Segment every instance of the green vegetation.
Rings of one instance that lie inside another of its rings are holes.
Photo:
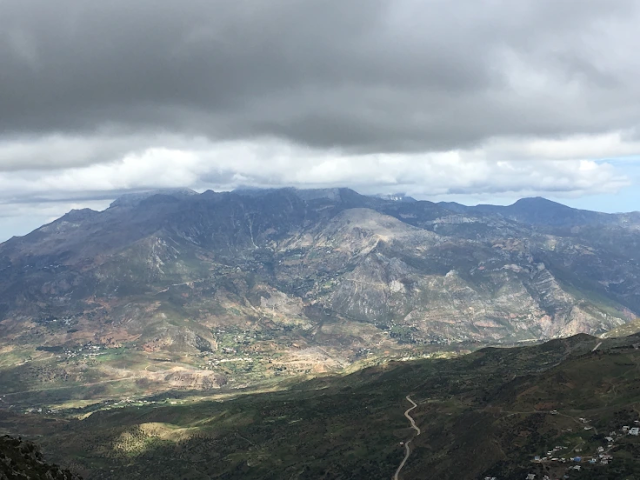
[[[5,436],[0,438],[0,478],[9,480],[18,479],[41,480],[79,480],[79,478],[67,469],[63,469],[55,465],[51,465],[45,462],[41,452],[34,443],[22,441],[21,439]]]
[[[628,336],[640,331],[640,318],[636,318],[636,319],[613,330],[609,331],[602,335],[603,338],[607,338],[620,337]]]
[[[144,400],[96,405],[50,414],[0,414],[0,429],[37,437],[49,455],[65,465],[70,465],[90,479],[146,478],[151,479],[204,478],[245,479],[333,479],[390,478],[405,453],[400,443],[411,436],[403,411],[409,406],[404,397],[409,393],[419,406],[411,413],[423,433],[412,442],[412,453],[402,474],[405,479],[418,478],[427,470],[437,478],[463,480],[495,476],[500,479],[525,478],[528,473],[556,478],[573,465],[560,458],[584,457],[580,472],[571,470],[571,478],[640,479],[640,438],[622,433],[622,427],[640,423],[640,350],[635,348],[640,336],[604,340],[595,352],[593,348],[601,341],[586,334],[534,346],[508,349],[488,348],[455,359],[396,362],[367,368],[346,376],[329,376],[291,385],[285,390],[209,400],[181,394],[150,397]],[[612,459],[610,463],[589,464],[601,446]],[[541,461],[533,461],[552,450],[554,454]],[[605,439],[615,431],[613,443]]]

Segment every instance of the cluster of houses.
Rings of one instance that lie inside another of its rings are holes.
[[[598,447],[595,455],[588,459],[588,463],[592,465],[600,464],[601,465],[607,465],[613,460],[613,456],[608,453],[614,445],[616,438],[627,436],[640,436],[640,420],[637,420],[633,423],[637,426],[623,426],[619,432],[612,431],[605,439],[609,445],[606,449],[602,446]],[[545,456],[535,456],[533,461],[540,463],[549,461],[554,462],[565,463],[570,462],[576,464],[568,467],[567,471],[581,471],[582,467],[580,464],[584,460],[580,455],[572,458],[558,457],[553,455],[567,448],[563,446],[557,446],[548,452]],[[526,480],[536,480],[536,475],[531,473],[526,476]],[[588,419],[580,418],[581,423],[588,423]],[[546,474],[541,480],[551,480]],[[498,480],[488,476],[485,480]],[[567,474],[563,478],[569,478]],[[576,451],[581,451],[577,448]]]
[[[99,351],[107,348],[103,345],[98,345],[86,344],[81,346],[74,350],[66,348],[65,347],[62,354],[56,355],[56,358],[60,360],[66,360],[78,357],[88,358],[89,357],[94,357],[108,353],[109,352],[103,351]]]
[[[607,465],[613,460],[613,456],[608,453],[614,445],[616,439],[627,436],[640,436],[640,420],[636,420],[633,426],[623,426],[619,432],[610,432],[609,436],[604,437],[608,444],[607,448],[599,446],[596,453],[593,456],[585,458],[578,456],[568,458],[560,456],[559,453],[568,448],[564,446],[556,446],[551,450],[547,451],[545,456],[536,455],[533,460],[535,463],[556,462],[562,464],[570,463],[571,465],[567,466],[563,478],[567,479],[572,477],[568,473],[575,472],[580,472],[583,468],[582,464],[583,460],[589,464],[594,465]],[[539,478],[533,473],[528,473],[525,480],[553,480],[547,474]],[[588,424],[589,420],[580,417],[579,421],[584,424]],[[487,476],[483,480],[497,480],[499,478]],[[550,413],[556,415],[559,413],[555,410]],[[582,451],[576,447],[575,452]]]
[[[560,446],[556,446],[551,450],[547,452],[545,456],[539,456],[537,454],[534,458],[534,462],[556,461],[560,461],[560,462],[564,463],[568,460],[564,457],[560,458],[553,455],[568,447]]]

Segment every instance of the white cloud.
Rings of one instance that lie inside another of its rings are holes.
[[[21,211],[35,219],[69,207],[68,201],[112,197],[123,191],[168,187],[229,189],[241,184],[308,187],[349,186],[366,193],[403,191],[424,198],[506,198],[529,195],[572,197],[614,193],[635,180],[629,161],[608,161],[640,154],[640,97],[638,44],[640,11],[638,0],[526,0],[462,1],[428,0],[275,1],[266,6],[263,1],[229,2],[218,0],[181,3],[138,1],[134,9],[129,1],[5,0],[0,18],[0,98],[0,205],[0,218]]]
[[[608,135],[571,137],[561,140],[493,140],[477,149],[415,154],[384,154],[350,155],[338,151],[320,151],[272,140],[212,143],[200,138],[194,141],[173,137],[148,139],[148,147],[139,147],[145,142],[138,140],[136,150],[94,164],[89,159],[84,166],[76,166],[83,152],[88,155],[100,150],[102,139],[97,139],[94,147],[87,138],[77,141],[56,137],[49,144],[43,140],[26,148],[32,158],[56,155],[63,157],[55,163],[61,166],[68,157],[61,146],[67,145],[76,157],[67,167],[54,170],[34,169],[37,164],[29,164],[30,170],[16,170],[16,162],[0,165],[10,169],[0,176],[0,200],[40,197],[88,196],[122,190],[182,187],[229,189],[241,183],[269,187],[293,185],[299,187],[350,186],[368,191],[397,191],[401,189],[421,195],[456,193],[489,193],[522,192],[582,194],[613,192],[629,183],[626,175],[606,162],[596,162],[602,157],[623,155],[634,151],[635,144],[623,142],[621,132]],[[16,149],[14,144],[0,145],[0,159],[9,158]],[[123,140],[116,140],[112,144],[124,144]]]
[[[621,157],[638,154],[640,150],[640,143],[638,139],[633,140],[633,135],[631,130],[589,135],[574,135],[563,138],[550,138],[524,139],[520,138],[498,139],[487,142],[486,151],[495,158],[509,158],[515,160],[520,159],[528,161],[539,159],[555,160],[590,159],[600,159]]]
[[[494,139],[475,149],[415,154],[410,153],[353,155],[337,150],[316,150],[276,140],[262,139],[216,143],[200,138],[184,138],[173,135],[149,137],[91,137],[77,138],[58,136],[43,138],[30,144],[0,143],[0,239],[15,233],[21,234],[74,208],[86,207],[102,209],[117,195],[126,191],[178,187],[190,187],[201,191],[205,189],[228,190],[244,184],[265,187],[295,186],[301,188],[347,186],[364,193],[382,193],[405,192],[416,197],[437,200],[476,199],[483,202],[534,195],[568,197],[614,193],[631,182],[623,163],[601,160],[637,151],[633,138],[621,132],[603,135],[575,136],[553,140],[529,139]],[[58,168],[48,170],[41,158],[49,158]],[[17,154],[22,155],[20,163],[12,158]],[[25,219],[19,227],[18,217]],[[101,148],[115,145],[119,148]]]

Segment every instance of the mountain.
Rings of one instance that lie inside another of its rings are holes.
[[[640,332],[640,318],[636,318],[636,319],[622,325],[614,329],[608,331],[602,334],[600,338],[606,338],[623,337],[635,334],[636,332]]]
[[[624,214],[609,214],[572,208],[562,204],[539,197],[521,199],[509,206],[487,205],[467,206],[453,202],[441,202],[437,204],[442,207],[458,213],[485,213],[499,215],[504,218],[532,226],[540,227],[561,228],[591,225],[626,225],[637,224],[640,219],[640,212],[635,212]]]
[[[521,199],[512,205],[504,207],[500,206],[484,205],[479,205],[475,208],[479,211],[499,214],[507,218],[528,224],[536,225],[559,226],[570,226],[592,224],[613,224],[617,222],[616,216],[603,213],[575,209],[540,197],[528,198]]]
[[[155,195],[162,195],[179,199],[195,195],[198,193],[188,188],[176,188],[174,189],[162,189],[126,194],[121,196],[111,203],[111,207],[126,206],[133,206],[137,205],[144,200]]]
[[[294,385],[280,391],[203,400],[194,397],[150,397],[134,402],[121,401],[60,411],[53,415],[0,411],[0,427],[37,437],[50,457],[64,465],[72,465],[89,480],[207,478],[255,480],[298,479],[392,479],[408,453],[404,443],[410,441],[407,460],[400,472],[400,479],[474,480],[494,477],[501,480],[534,478],[607,479],[631,479],[640,476],[640,438],[629,429],[640,426],[640,336],[602,340],[582,334],[564,339],[556,339],[540,345],[515,348],[486,348],[455,359],[393,362],[364,369],[350,375],[325,377]],[[409,416],[417,428],[410,428]]]
[[[422,201],[399,201],[361,195],[350,189],[297,190],[285,189],[224,192],[159,191],[123,197],[102,212],[75,210],[23,237],[13,238],[0,246],[0,383],[16,405],[61,405],[79,398],[118,398],[123,392],[152,394],[176,388],[205,390],[238,388],[300,376],[313,376],[371,364],[383,359],[427,356],[471,350],[484,345],[537,341],[582,333],[601,334],[635,319],[640,311],[640,220],[636,214],[609,215],[576,210],[541,199],[525,199],[509,207],[466,207]]]

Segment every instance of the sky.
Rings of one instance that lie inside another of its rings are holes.
[[[24,234],[74,208],[104,209],[120,193],[170,187],[227,190],[240,186],[312,188],[346,186],[363,193],[405,193],[421,200],[508,204],[525,196],[542,196],[576,207],[610,212],[640,210],[640,54],[640,0],[331,0],[189,0],[185,1],[125,0],[0,0],[0,240]]]

